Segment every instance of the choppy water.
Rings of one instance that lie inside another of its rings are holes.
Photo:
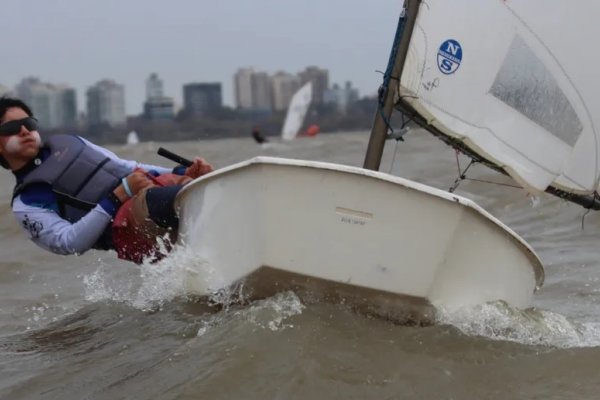
[[[62,257],[45,253],[26,240],[11,215],[8,205],[13,177],[5,171],[0,178],[5,189],[0,195],[0,398],[5,399],[354,399],[508,399],[519,398],[570,399],[597,399],[600,388],[600,251],[600,214],[590,213],[583,220],[584,209],[544,196],[535,199],[516,189],[472,181],[463,182],[457,192],[471,198],[523,236],[539,254],[546,268],[546,285],[534,296],[534,308],[519,311],[502,304],[489,304],[442,317],[437,326],[407,327],[353,313],[342,306],[327,304],[303,304],[292,291],[245,306],[204,304],[186,298],[180,257],[173,257],[159,265],[138,267],[117,260],[112,253],[90,252],[81,257]],[[218,168],[257,155],[272,155],[362,165],[368,133],[331,134],[285,144],[275,143],[263,148],[248,138],[178,143],[143,143],[135,148],[114,148],[123,157],[170,165],[154,153],[161,145],[188,157],[201,153]],[[392,142],[386,148],[382,170],[447,189],[457,176],[454,153],[432,137],[415,133],[396,149]],[[471,176],[506,183],[505,178],[479,168]]]

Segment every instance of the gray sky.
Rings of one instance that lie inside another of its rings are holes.
[[[145,94],[145,80],[151,72],[157,72],[164,82],[166,95],[174,97],[179,105],[182,100],[182,84],[192,82],[222,82],[225,104],[233,105],[232,76],[239,67],[249,66],[271,73],[280,70],[296,73],[308,65],[316,65],[330,70],[330,83],[343,83],[348,79],[359,89],[361,96],[375,93],[382,76],[374,71],[385,69],[403,0],[116,0],[30,0],[4,2],[2,9],[2,38],[0,49],[2,55],[0,84],[12,87],[25,76],[36,76],[47,82],[68,84],[76,88],[80,106],[84,104],[85,90],[100,79],[109,78],[125,85],[128,115],[141,112]]]

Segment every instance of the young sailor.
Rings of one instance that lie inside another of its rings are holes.
[[[119,158],[115,154],[80,137],[68,135],[54,135],[42,144],[37,128],[37,122],[30,108],[21,100],[4,97],[0,99],[0,165],[12,171],[16,179],[12,200],[12,212],[31,240],[42,248],[57,254],[81,254],[90,249],[116,249],[119,257],[140,263],[147,256],[161,257],[156,236],[176,232],[178,221],[174,207],[175,196],[184,184],[213,170],[212,166],[197,156],[190,167],[178,166],[172,170],[162,167]],[[127,226],[134,227],[140,234],[138,238],[132,238],[131,229],[122,229]],[[118,211],[120,220],[111,225]]]
[[[254,139],[258,144],[262,144],[263,143],[268,142],[268,139],[261,134],[260,130],[256,127],[255,126],[252,130],[252,135]]]

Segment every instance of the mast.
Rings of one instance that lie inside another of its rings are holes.
[[[394,98],[399,85],[402,71],[408,50],[412,34],[421,0],[405,0],[404,11],[400,18],[386,71],[384,76],[384,80],[379,93],[379,104],[376,112],[363,167],[367,169],[378,170],[380,165],[382,155],[389,128],[389,122],[394,106]],[[394,84],[390,87],[390,81],[394,80]]]

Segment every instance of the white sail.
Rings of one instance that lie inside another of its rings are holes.
[[[600,35],[600,27],[592,16],[600,15],[600,2],[593,0],[570,2],[562,0],[528,0],[510,1],[488,0],[428,0],[421,3],[401,79],[400,96],[433,126],[445,134],[463,141],[470,148],[501,167],[528,189],[543,191],[550,185],[572,193],[585,194],[594,192],[598,185],[600,165],[598,158],[600,146],[597,130],[600,125],[600,98],[595,74],[600,56],[587,44]]]
[[[291,100],[286,116],[282,130],[282,139],[286,140],[290,140],[295,138],[300,130],[304,122],[304,120],[312,99],[312,82],[308,82],[298,90],[294,95]]]
[[[136,132],[135,131],[131,131],[128,135],[126,141],[128,145],[135,145],[139,143],[139,138]]]

